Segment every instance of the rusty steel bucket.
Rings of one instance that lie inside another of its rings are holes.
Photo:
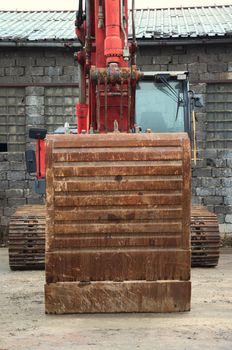
[[[46,313],[57,313],[146,312],[169,312],[190,310],[191,283],[190,278],[191,257],[190,246],[190,146],[187,134],[125,134],[115,133],[102,135],[48,135],[46,142],[46,179],[47,183],[46,256],[45,262],[46,268],[45,303]]]

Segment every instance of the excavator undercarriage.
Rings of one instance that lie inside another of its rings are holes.
[[[12,270],[29,269],[44,269],[45,263],[45,221],[46,219],[45,206],[33,205],[27,205],[18,208],[11,218],[9,229],[9,263]],[[191,267],[213,267],[217,266],[219,258],[220,238],[219,226],[216,215],[208,211],[206,207],[198,205],[192,205],[191,208]]]

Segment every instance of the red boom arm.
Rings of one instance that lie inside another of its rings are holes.
[[[77,114],[78,133],[93,131],[102,133],[111,132],[118,127],[119,131],[129,132],[134,126],[135,86],[139,77],[139,73],[136,66],[132,65],[134,53],[131,45],[128,45],[128,11],[127,0],[85,0],[85,14],[82,8],[82,1],[80,1],[76,24],[76,33],[83,47],[82,50],[77,53],[76,57],[79,64],[80,78],[80,95],[76,110]],[[85,87],[88,86],[88,94]]]

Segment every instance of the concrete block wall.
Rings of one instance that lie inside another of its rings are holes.
[[[33,180],[25,173],[24,150],[35,145],[27,138],[28,129],[32,126],[46,127],[50,133],[66,121],[75,124],[75,105],[78,95],[78,88],[71,86],[62,86],[62,84],[78,84],[78,69],[73,59],[74,49],[9,49],[5,48],[0,51],[0,126],[2,134],[9,133],[12,142],[8,153],[0,153],[0,178],[1,182],[0,195],[0,240],[6,240],[7,225],[10,216],[18,205],[42,201],[34,194],[33,185]],[[210,210],[218,215],[222,232],[232,232],[232,195],[231,191],[232,173],[231,148],[229,138],[226,143],[211,140],[212,134],[208,129],[210,114],[207,110],[207,99],[209,86],[216,84],[220,81],[224,84],[232,79],[232,44],[219,44],[217,45],[175,45],[140,47],[138,54],[138,64],[143,71],[176,70],[189,70],[190,76],[191,88],[203,98],[204,106],[197,110],[197,135],[198,157],[196,167],[193,163],[193,201],[207,205]],[[7,89],[7,99],[8,108],[1,106],[1,89]],[[20,89],[23,98],[17,101],[10,98],[16,94],[16,89]],[[5,120],[9,125],[9,117],[11,122],[10,128],[3,130]],[[23,140],[19,150],[18,140]],[[226,130],[231,126],[226,124]]]
[[[140,48],[138,56],[138,64],[143,71],[156,71],[185,70],[189,71],[190,83],[190,89],[200,96],[204,103],[203,108],[196,108],[197,122],[197,163],[192,165],[192,191],[194,203],[206,205],[209,210],[217,214],[219,220],[221,234],[232,234],[232,137],[226,130],[231,130],[231,123],[232,117],[227,116],[228,121],[224,121],[225,118],[223,113],[215,113],[215,110],[220,110],[220,104],[211,105],[213,100],[220,99],[220,95],[224,100],[224,108],[229,110],[232,109],[228,104],[232,99],[232,76],[231,72],[232,68],[232,44],[219,44],[205,45],[189,45],[183,46],[179,45],[162,47],[148,47]],[[215,121],[218,118],[223,120],[223,127]],[[216,116],[212,118],[213,111]]]
[[[43,203],[44,199],[35,194],[34,189],[34,179],[26,173],[25,158],[24,153],[26,149],[34,148],[35,142],[28,138],[28,130],[32,127],[38,127],[47,128],[49,132],[53,132],[57,127],[63,126],[66,120],[72,125],[76,124],[75,109],[75,105],[78,99],[78,75],[76,63],[74,62],[72,49],[35,50],[23,49],[14,50],[10,49],[5,49],[0,51],[0,143],[7,143],[8,147],[8,152],[0,152],[0,242],[7,242],[7,233],[9,218],[15,211],[16,207],[26,204]]]

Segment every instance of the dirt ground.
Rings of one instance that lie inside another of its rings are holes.
[[[167,314],[80,315],[50,316],[44,314],[43,290],[44,278],[44,271],[16,272],[10,272],[8,265],[8,249],[0,249],[0,350],[50,350],[58,348],[62,350],[83,349],[112,349],[126,349],[130,350],[139,349],[151,350],[156,349],[198,349],[232,349],[232,249],[225,251],[221,255],[219,266],[215,268],[196,268],[192,270],[192,311],[187,313]]]

